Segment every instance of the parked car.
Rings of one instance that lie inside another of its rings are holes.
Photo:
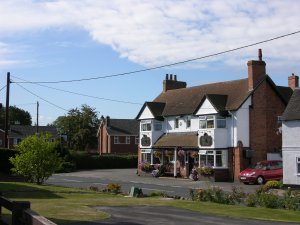
[[[244,183],[245,184],[253,183],[262,184],[269,180],[280,180],[283,178],[282,161],[280,160],[266,160],[264,161],[258,162],[256,165],[251,168],[248,168],[241,172],[239,177],[240,181]]]

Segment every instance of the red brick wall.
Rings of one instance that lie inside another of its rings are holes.
[[[285,109],[285,105],[279,97],[275,92],[267,81],[264,81],[254,93],[252,97],[252,108],[250,108],[250,148],[254,150],[254,156],[252,160],[252,163],[267,159],[267,153],[281,148],[281,135],[276,134],[277,128],[277,117],[281,115]]]
[[[121,144],[114,144],[114,136],[110,136],[110,153],[130,153],[137,154],[138,152],[138,146],[139,145],[135,144],[135,136],[130,136],[130,144],[125,144],[126,140],[126,136],[119,136],[119,142],[123,143]]]

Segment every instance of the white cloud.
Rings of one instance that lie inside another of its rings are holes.
[[[207,1],[191,0],[184,1],[174,0],[157,1],[135,0],[114,0],[108,1],[86,0],[75,0],[71,1],[63,0],[51,1],[8,0],[0,2],[0,13],[1,17],[0,26],[1,32],[14,34],[18,32],[25,36],[27,31],[70,26],[76,26],[86,30],[95,41],[111,46],[122,57],[127,58],[131,61],[146,66],[154,66],[201,56],[259,41],[300,29],[297,25],[300,20],[300,5],[298,1],[290,0],[255,1],[241,0],[222,1],[214,0]],[[280,58],[292,64],[299,63],[300,57],[299,34],[294,36],[262,45],[264,54],[280,63]],[[235,66],[239,64],[242,58],[253,59],[256,51],[252,48],[199,62],[201,64],[221,59],[225,64]],[[2,47],[0,43],[0,62],[5,61],[1,52]]]

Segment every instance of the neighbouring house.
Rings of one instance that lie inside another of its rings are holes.
[[[133,119],[111,119],[108,115],[105,119],[102,115],[97,135],[98,137],[98,150],[100,155],[103,154],[138,154],[139,132],[139,124],[137,120]]]
[[[163,91],[151,102],[146,102],[136,117],[140,122],[139,172],[141,172],[141,165],[145,160],[152,164],[165,164],[172,176],[188,177],[191,173],[192,169],[196,167],[212,167],[214,171],[216,180],[237,180],[241,170],[252,164],[266,159],[267,153],[278,152],[282,147],[281,135],[278,131],[278,118],[284,111],[292,93],[293,81],[289,82],[290,87],[277,86],[266,73],[266,64],[262,59],[262,53],[259,49],[259,59],[248,61],[248,77],[244,79],[202,85],[186,88],[186,82],[178,81],[176,75],[167,75],[163,83]]]
[[[18,144],[25,138],[31,135],[33,135],[37,133],[44,133],[42,134],[48,133],[51,135],[51,139],[54,140],[60,140],[60,136],[56,128],[52,126],[40,126],[39,125],[38,130],[36,126],[26,125],[10,125],[10,129],[8,133],[9,142],[8,143],[8,148],[14,148],[14,146]],[[0,129],[0,147],[4,147],[5,130],[1,129]]]
[[[294,91],[292,96],[283,114],[282,119],[282,148],[283,170],[283,183],[286,185],[300,185],[300,89],[296,88]],[[296,79],[296,83],[297,83],[296,87],[298,87],[299,77],[295,76],[292,78]]]

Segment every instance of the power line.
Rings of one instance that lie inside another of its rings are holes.
[[[65,111],[69,111],[68,110],[53,103],[41,97],[27,89],[21,85],[17,83],[16,83],[17,85],[26,91],[40,99],[44,101],[53,106],[55,106],[55,107]]]
[[[49,86],[44,85],[37,83],[31,82],[14,76],[13,77],[18,79],[29,83],[32,84],[40,86],[59,91],[76,95],[81,96],[97,99],[102,100],[115,102],[129,104],[139,105],[143,105],[143,104],[135,102],[125,101],[113,99],[100,97],[88,95],[86,94],[75,92],[61,89]],[[18,82],[12,82],[15,83],[20,83]]]
[[[5,87],[6,89],[6,85],[4,85],[0,90],[0,93]]]
[[[265,43],[280,39],[285,37],[294,35],[300,33],[300,30],[294,32],[282,35],[272,38],[261,41],[246,45],[223,51],[195,58],[185,60],[176,62],[170,64],[166,64],[159,66],[152,67],[144,69],[127,72],[115,74],[93,77],[78,79],[69,80],[51,81],[46,81],[26,82],[17,82],[20,83],[62,83],[79,82],[93,80],[109,78],[128,75],[138,73],[149,71],[162,68],[167,67],[173,66],[186,63],[203,59],[211,57],[220,55],[231,52],[250,47],[264,43]]]

